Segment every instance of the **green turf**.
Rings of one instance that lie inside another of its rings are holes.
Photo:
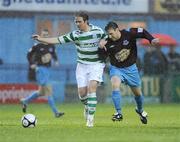
[[[69,104],[61,105],[60,107],[66,114],[61,118],[54,118],[47,104],[31,104],[29,107],[29,112],[36,115],[38,120],[37,126],[34,128],[22,128],[20,120],[23,114],[21,111],[20,105],[0,105],[0,142],[180,142],[180,104],[174,104],[148,105],[145,107],[147,112],[149,113],[149,118],[147,126],[142,124],[134,110],[134,106],[124,106],[123,108],[124,120],[121,122],[112,122],[111,117],[113,110],[112,104],[106,105],[102,104],[98,104],[95,121],[95,126],[92,128],[86,128],[84,119],[82,113],[82,104]]]

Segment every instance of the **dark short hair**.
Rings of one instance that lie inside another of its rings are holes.
[[[117,23],[116,23],[112,21],[111,21],[105,26],[105,30],[107,33],[108,30],[112,28],[113,30],[114,28],[114,30],[118,28],[118,27]]]
[[[89,20],[89,16],[88,16],[87,12],[83,11],[79,11],[75,13],[75,17],[82,17],[84,21],[88,21]]]

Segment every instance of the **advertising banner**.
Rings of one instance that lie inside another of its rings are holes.
[[[81,10],[83,10],[91,12],[104,13],[104,12],[109,13],[147,13],[148,11],[148,0],[1,0],[0,3],[0,11],[28,11],[35,12],[33,11],[40,12],[73,12]]]
[[[174,14],[180,14],[180,0],[155,0],[154,3],[154,11],[155,13]]]
[[[38,86],[33,84],[0,84],[0,103],[19,103],[21,98],[23,98],[30,95],[32,92],[38,89]],[[34,101],[39,103],[41,102],[45,102],[48,100],[42,97],[40,97]]]

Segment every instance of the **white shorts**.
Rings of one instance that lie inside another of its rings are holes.
[[[100,63],[94,64],[84,64],[78,63],[76,69],[76,77],[78,88],[83,87],[89,86],[88,85],[91,80],[99,81],[97,82],[103,82],[103,75],[105,64]]]

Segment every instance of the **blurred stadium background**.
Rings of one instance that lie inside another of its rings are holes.
[[[164,45],[160,49],[164,54],[168,62],[164,62],[164,59],[160,56],[158,61],[154,59],[154,65],[149,65],[145,60],[144,56],[146,52],[150,52],[148,47],[143,45],[139,41],[138,56],[139,58],[137,62],[139,67],[142,79],[143,90],[145,97],[145,101],[149,103],[165,103],[180,102],[180,56],[175,63],[169,60],[168,55],[169,50],[175,46],[176,46],[176,52],[180,54],[180,1],[178,0],[94,0],[96,1],[89,0],[0,0],[0,30],[1,34],[0,43],[0,57],[1,61],[0,70],[0,103],[18,103],[20,98],[27,95],[38,87],[28,80],[27,76],[28,70],[28,63],[26,57],[28,49],[33,46],[34,42],[31,38],[31,34],[38,33],[43,29],[46,28],[50,31],[50,35],[53,36],[61,35],[75,29],[73,15],[76,10],[85,10],[89,12],[90,18],[90,22],[103,28],[108,21],[112,20],[118,22],[120,29],[132,27],[144,27],[151,33],[157,33],[166,34],[172,37],[175,42]],[[68,44],[64,45],[57,45],[57,51],[60,63],[59,67],[53,67],[52,74],[52,80],[54,91],[54,96],[58,102],[70,103],[78,101],[75,75],[76,59],[76,50],[73,44]],[[98,101],[104,103],[111,103],[111,88],[108,75],[108,64],[106,70],[104,77],[104,84],[98,88]],[[125,103],[132,103],[133,101],[130,90],[125,85],[121,88]],[[45,101],[42,99],[37,100],[40,102]],[[145,72],[147,68],[150,72]]]

